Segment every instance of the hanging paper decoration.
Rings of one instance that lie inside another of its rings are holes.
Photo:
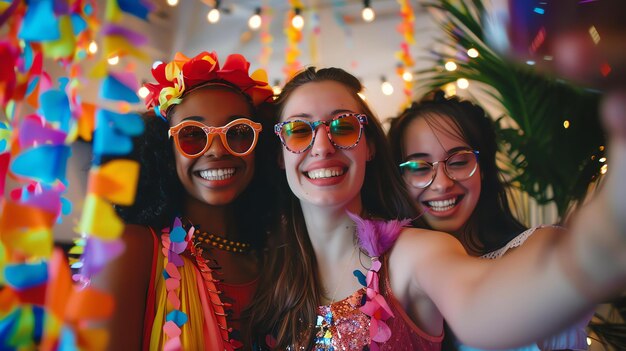
[[[260,32],[261,52],[259,56],[260,67],[268,71],[269,62],[273,51],[272,47],[273,39],[270,28],[273,16],[273,11],[271,7],[267,6],[263,6],[261,13],[262,22]]]
[[[300,15],[299,11],[303,10],[303,3],[299,0],[290,0],[289,2],[292,10],[287,12],[285,23],[284,33],[287,39],[287,45],[285,53],[285,63],[283,71],[288,79],[294,75],[300,70],[302,66],[299,60],[300,54],[299,44],[302,40],[302,28],[297,28],[292,25],[292,21],[295,16]]]
[[[0,69],[0,102],[8,118],[8,123],[0,123],[0,350],[40,349],[45,350],[105,350],[108,337],[106,331],[95,326],[113,312],[113,302],[110,296],[89,286],[88,279],[124,250],[119,238],[124,226],[114,213],[111,203],[130,204],[134,198],[139,167],[136,162],[121,160],[101,163],[101,155],[129,153],[129,139],[144,131],[139,116],[96,109],[95,105],[82,102],[78,94],[82,79],[81,60],[90,57],[88,47],[97,32],[105,33],[105,49],[118,54],[132,54],[143,57],[137,49],[144,39],[119,26],[122,11],[144,19],[150,9],[138,0],[107,0],[107,23],[106,30],[101,31],[94,0],[37,0],[4,2],[0,3],[0,24],[6,36],[0,41],[0,59],[4,63]],[[71,210],[71,203],[64,196],[67,186],[66,171],[71,144],[78,136],[89,141],[97,124],[96,115],[108,123],[95,130],[94,153],[95,164],[90,172],[89,188],[81,226],[85,230],[84,253],[80,261],[83,267],[77,283],[73,282],[65,254],[53,248],[53,225]],[[109,73],[106,67],[102,70],[107,78],[100,93],[101,97],[130,103],[138,101],[134,91],[137,85],[135,77],[129,74]],[[45,70],[44,58],[55,60],[66,72],[66,78],[52,80]],[[7,175],[13,177],[20,185],[14,189],[6,189],[10,196],[4,198]],[[23,117],[20,113],[24,103],[37,112]],[[121,142],[113,150],[105,144],[112,138]]]
[[[402,79],[404,83],[403,92],[406,97],[406,104],[409,105],[412,100],[412,93],[413,85],[411,71],[415,64],[410,51],[410,46],[415,44],[414,33],[414,23],[415,19],[413,9],[409,0],[398,0],[400,7],[400,14],[402,21],[397,28],[398,32],[402,35],[403,39],[400,50],[395,53],[396,58],[399,62],[396,72]]]

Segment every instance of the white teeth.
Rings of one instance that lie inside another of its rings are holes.
[[[445,211],[450,209],[454,207],[456,203],[457,199],[456,197],[453,198],[444,200],[434,201],[428,201],[427,204],[433,212],[434,211]]]
[[[204,170],[199,172],[200,177],[207,180],[223,180],[232,177],[235,172],[235,168],[222,168],[218,169],[214,169]]]
[[[308,171],[307,173],[309,178],[312,179],[329,178],[343,175],[344,174],[344,170],[340,167],[333,167],[331,168],[322,168]]]

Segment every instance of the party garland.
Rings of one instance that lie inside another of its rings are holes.
[[[403,40],[401,44],[401,49],[395,53],[396,58],[399,62],[396,72],[402,79],[404,83],[403,91],[406,97],[406,101],[407,107],[412,102],[413,86],[412,80],[408,80],[403,77],[405,72],[410,72],[411,69],[415,64],[410,51],[410,46],[415,45],[414,32],[414,26],[415,18],[413,10],[409,0],[398,0],[400,7],[400,14],[402,21],[397,28],[398,32],[403,36]]]
[[[8,118],[8,123],[0,123],[0,341],[0,350],[31,349],[79,349],[98,350],[106,347],[108,336],[105,330],[94,327],[92,322],[108,318],[113,310],[112,296],[88,286],[89,277],[97,272],[123,249],[119,239],[123,226],[112,210],[110,202],[129,205],[133,201],[139,165],[130,161],[99,162],[103,155],[123,155],[130,152],[131,137],[142,132],[143,126],[138,116],[117,114],[103,110],[96,112],[95,106],[81,101],[77,93],[82,75],[79,62],[91,56],[87,48],[100,28],[94,1],[67,1],[42,0],[25,3],[20,1],[0,4],[0,25],[7,24],[9,36],[0,43],[0,56],[7,64],[0,71],[1,102]],[[79,137],[90,141],[95,128],[94,147],[95,162],[90,172],[88,195],[83,212],[81,227],[86,236],[81,272],[78,284],[73,281],[64,253],[53,246],[53,225],[71,211],[71,203],[62,197],[67,187],[66,166],[71,153],[69,145]],[[107,18],[121,20],[121,11],[145,18],[148,8],[136,1],[108,1]],[[68,76],[55,85],[44,68],[44,58],[53,59],[66,68]],[[111,80],[123,81],[124,92],[135,91],[127,86],[129,79],[110,74],[100,90],[103,98],[121,97],[112,93]],[[8,174],[22,184],[4,197],[5,179]],[[22,106],[39,112],[24,116],[20,116]],[[122,145],[111,149],[119,141]]]

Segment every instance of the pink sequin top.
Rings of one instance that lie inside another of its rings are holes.
[[[350,351],[361,351],[370,349],[370,317],[358,310],[364,303],[366,289],[362,288],[347,298],[329,305],[319,306],[314,341],[313,351],[345,350]],[[437,351],[441,350],[441,343],[444,335],[432,336],[427,334],[414,324],[402,308],[390,289],[387,279],[385,279],[384,294],[395,316],[386,321],[392,332],[390,340],[378,345],[380,350],[400,350]]]

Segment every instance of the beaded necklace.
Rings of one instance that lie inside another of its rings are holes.
[[[207,244],[206,248],[212,248],[237,253],[248,253],[252,248],[251,244],[249,243],[232,240],[227,239],[214,234],[209,234],[209,233],[200,231],[197,226],[192,223],[188,218],[184,218],[188,225],[183,226],[187,229],[194,228],[193,239],[194,245]]]
[[[194,240],[198,243],[205,243],[210,245],[210,247],[226,251],[238,253],[246,253],[251,250],[251,245],[248,243],[231,240],[212,234],[206,232],[202,232],[196,229],[194,233]]]

